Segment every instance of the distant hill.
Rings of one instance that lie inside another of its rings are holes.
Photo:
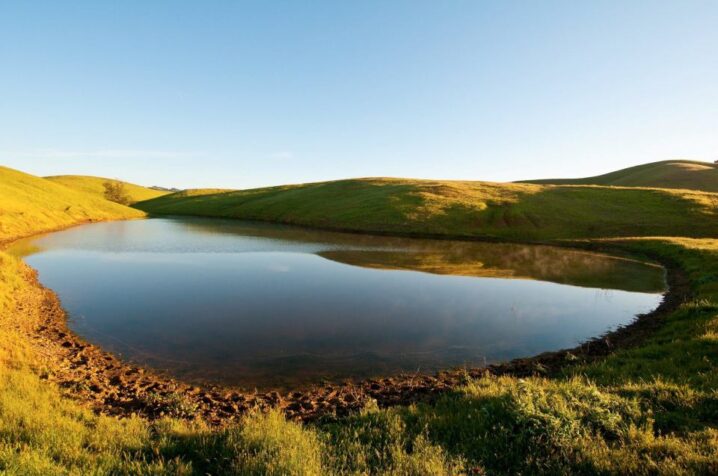
[[[713,192],[718,192],[718,165],[710,163],[684,160],[668,160],[640,165],[592,177],[572,179],[545,179],[520,181],[524,183],[547,184],[582,184],[615,186],[648,187],[679,189],[689,189]]]
[[[90,220],[103,220],[140,217],[144,214],[134,209],[106,200],[102,196],[65,186],[55,181],[38,177],[5,167],[0,166],[0,242],[38,232],[51,230]]]
[[[48,180],[78,190],[104,198],[104,194],[105,190],[103,185],[107,180],[119,181],[102,177],[73,175],[62,175],[56,176],[44,177]],[[131,203],[147,200],[161,196],[171,192],[171,190],[166,190],[155,188],[146,187],[126,182],[118,181],[123,183],[126,191],[130,198]]]
[[[234,191],[194,190],[176,193],[137,203],[135,207],[153,214],[192,215],[260,220],[344,230],[429,235],[444,235],[525,240],[547,240],[561,238],[656,236],[672,236],[679,233],[694,236],[716,236],[718,223],[714,218],[718,204],[718,194],[697,191],[576,185],[554,186],[481,182],[422,180],[385,178],[365,178]]]
[[[177,188],[172,187],[152,186],[149,187],[149,189],[171,193],[178,192],[182,190]]]

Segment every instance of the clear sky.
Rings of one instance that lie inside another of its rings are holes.
[[[0,164],[41,175],[77,173],[115,177],[147,185],[236,188],[364,176],[476,179],[502,181],[555,176],[585,176],[650,161],[678,158],[712,161],[718,159],[718,1],[416,1],[360,0],[350,1],[41,1],[7,0],[0,2]]]

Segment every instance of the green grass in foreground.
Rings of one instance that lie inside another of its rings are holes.
[[[152,214],[194,215],[262,220],[348,230],[445,235],[520,240],[544,240],[601,237],[640,236],[667,236],[678,234],[701,237],[718,235],[718,194],[689,191],[583,186],[545,186],[541,185],[395,179],[358,179],[216,193],[188,194],[181,192],[138,203],[136,207]]]
[[[65,186],[97,197],[104,198],[105,189],[103,184],[109,180],[115,180],[100,177],[72,175],[61,175],[55,176],[44,177],[48,180]],[[142,186],[126,182],[120,182],[122,183],[131,203],[152,199],[168,194],[170,192],[157,190]]]
[[[471,381],[433,403],[381,410],[369,405],[360,415],[310,426],[289,422],[276,412],[250,414],[235,427],[213,432],[201,423],[167,419],[151,423],[140,418],[117,419],[95,415],[71,399],[47,379],[46,359],[22,334],[23,325],[32,330],[42,319],[43,292],[29,280],[30,269],[18,259],[0,252],[0,471],[10,474],[384,474],[408,475],[480,473],[495,474],[717,474],[718,466],[718,240],[679,238],[626,238],[619,241],[628,251],[657,254],[681,266],[689,276],[695,297],[671,315],[655,335],[637,348],[621,351],[598,363],[567,369],[563,375],[553,378],[486,377]],[[479,234],[474,228],[457,228],[464,222],[462,208],[438,207],[444,212],[426,211],[423,200],[394,183],[402,209],[397,218],[413,214],[409,202],[415,200],[411,229],[418,230],[424,216],[430,229],[436,212],[463,234]],[[298,212],[331,226],[335,212],[339,225],[344,226],[352,211],[330,203],[316,216],[300,206]],[[381,200],[367,196],[360,224],[380,224],[390,213],[380,209]],[[109,218],[107,204],[98,201],[94,210],[85,203],[83,218]],[[694,219],[713,220],[697,198],[676,198],[679,204],[695,203]],[[71,220],[50,205],[46,212],[53,220],[36,222],[51,227]],[[451,202],[473,203],[476,189],[465,193],[452,187]],[[15,237],[32,232],[33,221],[15,226]],[[666,210],[645,209],[643,215],[665,216]],[[43,211],[41,203],[27,202],[36,215]],[[383,197],[390,205],[395,195],[382,188]],[[495,191],[490,193],[523,195],[519,192]],[[272,199],[260,193],[258,199]]]
[[[572,179],[548,179],[523,181],[538,184],[583,184],[617,186],[646,187],[701,190],[711,192],[718,192],[718,165],[710,163],[684,160],[669,160],[645,164],[616,171],[602,175],[592,177]]]

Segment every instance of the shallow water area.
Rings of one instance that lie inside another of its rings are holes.
[[[71,329],[91,342],[133,361],[190,381],[219,383],[248,388],[284,388],[408,372],[428,372],[460,366],[475,366],[568,347],[632,321],[636,315],[656,308],[665,289],[664,269],[656,265],[608,255],[544,246],[412,239],[336,233],[276,225],[217,219],[183,218],[155,218],[144,220],[90,224],[17,242],[10,250],[38,270],[41,282],[56,291],[69,315]]]

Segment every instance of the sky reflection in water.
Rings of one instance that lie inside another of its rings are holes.
[[[213,381],[246,387],[286,387],[335,380],[476,365],[567,347],[631,321],[635,315],[657,307],[664,289],[663,268],[627,259],[552,247],[423,240],[346,234],[226,220],[165,218],[87,225],[17,243],[12,249],[40,272],[40,280],[58,293],[71,317],[70,327],[80,335],[126,358],[195,381]]]

